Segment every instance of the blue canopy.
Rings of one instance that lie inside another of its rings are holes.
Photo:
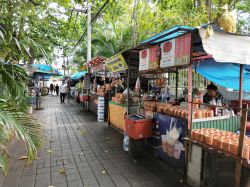
[[[163,31],[143,41],[139,44],[147,44],[145,43],[153,44],[160,43],[171,39],[176,38],[184,34],[194,31],[197,28],[186,26],[180,26],[178,25]]]
[[[31,65],[34,72],[34,73],[41,74],[52,75],[59,76],[57,75],[62,75],[62,73],[57,69],[52,67],[52,66],[45,64],[33,64]]]
[[[221,63],[217,62],[213,59],[208,59],[201,62],[195,67],[197,72],[209,80],[217,84],[227,88],[231,88],[237,90],[239,90],[240,72],[240,65],[238,64],[227,62],[229,63]],[[250,91],[250,65],[243,65],[243,90],[246,91]]]
[[[87,72],[88,71],[80,71],[82,72],[78,72],[74,74],[71,76],[71,80],[77,80],[84,76]]]

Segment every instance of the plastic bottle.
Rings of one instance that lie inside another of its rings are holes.
[[[124,152],[125,151],[129,151],[129,136],[126,134],[124,134],[123,145]]]

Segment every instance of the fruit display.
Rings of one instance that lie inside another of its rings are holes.
[[[120,104],[124,104],[125,102],[125,95],[121,93],[116,93],[115,97],[112,97],[112,101],[117,103]]]
[[[238,150],[239,142],[239,135],[235,133],[229,131],[225,131],[217,129],[211,128],[204,128],[200,129],[197,129],[192,131],[191,137],[195,140],[206,144],[214,146],[216,148],[218,148],[236,155]],[[243,158],[248,159],[250,159],[250,139],[249,137],[245,137],[245,139],[243,149]]]

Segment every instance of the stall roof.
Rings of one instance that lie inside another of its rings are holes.
[[[184,34],[189,33],[195,30],[197,28],[186,26],[182,26],[178,25],[163,31],[139,43],[142,45],[145,44],[154,44],[163,42],[180,36]]]
[[[77,80],[83,77],[87,72],[88,71],[80,71],[82,72],[77,72],[70,77],[71,80]]]
[[[104,59],[105,60],[107,59],[104,57],[98,56],[100,57],[97,57],[93,58],[84,64],[85,65],[89,67],[95,66],[100,64],[103,63]]]
[[[245,35],[241,35],[232,33],[227,33],[215,26],[211,26],[213,30],[211,31],[209,37],[206,37],[208,32],[207,31],[207,25],[201,27],[199,30],[200,37],[202,38],[202,42],[204,49],[207,53],[212,54],[214,59],[218,62],[223,62],[228,63],[226,62],[241,64],[250,64],[250,37]]]

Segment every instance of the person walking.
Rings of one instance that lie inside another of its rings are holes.
[[[59,89],[60,93],[60,97],[61,103],[64,103],[66,91],[66,86],[64,82],[63,81],[62,85],[60,85]]]
[[[58,84],[56,84],[55,89],[56,94],[58,97],[59,93],[59,88]]]
[[[50,84],[50,92],[52,96],[53,94],[54,87],[53,84]]]

